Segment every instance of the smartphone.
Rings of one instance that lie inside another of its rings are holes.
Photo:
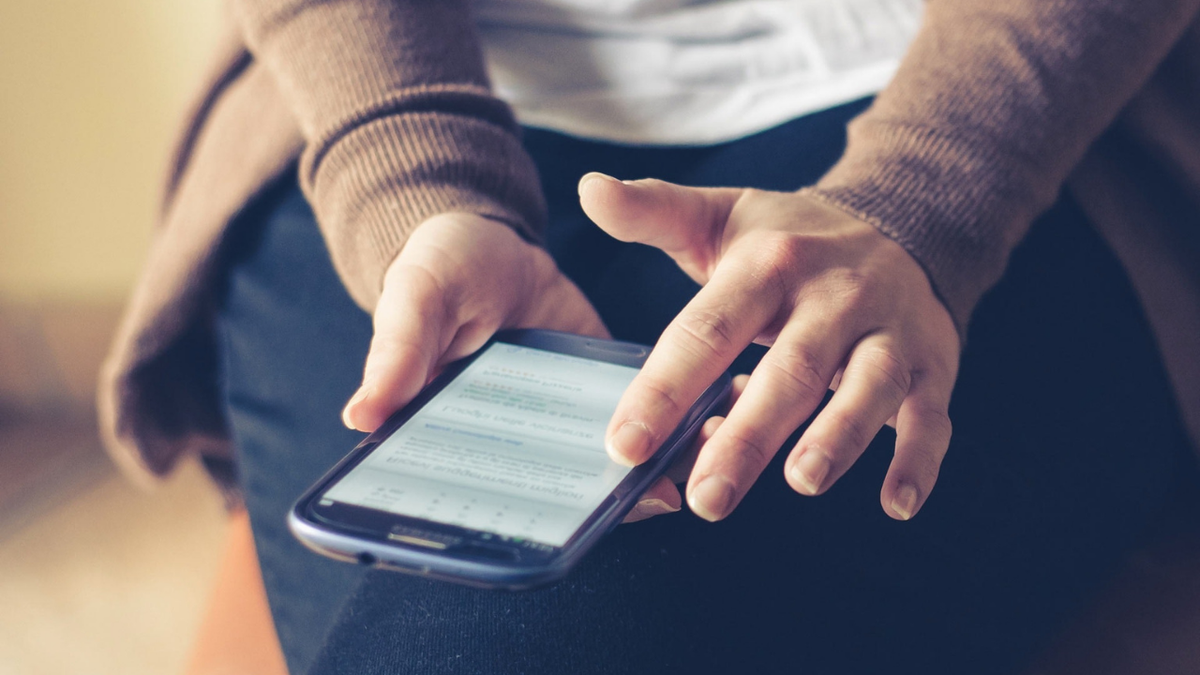
[[[289,514],[289,529],[306,546],[330,557],[479,587],[518,590],[544,585],[562,578],[602,536],[618,525],[648,487],[694,439],[704,421],[727,406],[731,383],[726,373],[701,395],[679,426],[650,460],[632,469],[610,461],[604,449],[604,432],[619,400],[650,352],[646,346],[541,330],[502,331],[472,356],[451,364],[412,401],[367,438],[301,497]]]

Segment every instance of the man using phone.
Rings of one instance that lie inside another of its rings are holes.
[[[223,141],[240,152],[279,146],[242,165],[276,167],[274,188],[240,201],[222,254],[192,268],[217,287],[222,413],[229,422],[280,637],[293,670],[429,672],[781,672],[1014,672],[1083,603],[1162,506],[1167,487],[1191,458],[1168,380],[1134,290],[1091,224],[1120,210],[1105,190],[1102,134],[1145,118],[1115,120],[1165,61],[1167,73],[1187,72],[1197,2],[928,2],[917,31],[912,2],[631,4],[617,8],[581,0],[469,9],[460,3],[235,1],[247,53],[232,60],[205,112],[214,121],[246,109],[295,123],[301,135],[237,144],[207,127],[194,137],[195,173]],[[619,529],[566,582],[537,594],[502,596],[320,564],[279,533],[287,504],[356,440],[336,423],[371,431],[416,394],[445,363],[471,353],[503,327],[542,327],[656,343],[608,428],[607,452],[623,464],[645,461],[713,377],[740,359],[750,374],[727,418],[709,421],[680,490],[668,479],[649,488],[638,514],[692,513]],[[205,322],[171,313],[209,296],[187,285],[155,318],[147,340],[116,370],[125,410],[170,408],[149,396],[182,335],[210,341]],[[558,119],[505,68],[521,55],[531,81],[548,83],[574,53],[595,57],[594,72],[574,68],[569,80],[611,82],[610,98],[564,90],[576,116]],[[873,103],[859,90],[817,98],[813,53],[827,69],[889,62],[873,48],[912,28]],[[219,422],[150,417],[135,433],[142,444],[178,451],[173,439],[221,438]],[[673,119],[646,91],[726,92],[720,100],[697,96],[691,115],[727,114],[720,136]],[[485,62],[525,118],[543,122],[520,135],[510,111],[490,94]],[[184,221],[204,185],[184,174],[171,212]],[[641,87],[638,77],[657,63],[672,87]],[[815,51],[794,48],[824,29],[835,36]],[[140,461],[159,469],[174,455],[141,450]],[[597,119],[655,132],[620,137]],[[299,183],[285,167],[301,143]],[[537,52],[577,37],[576,50]],[[1062,196],[1069,174],[1089,179]]]

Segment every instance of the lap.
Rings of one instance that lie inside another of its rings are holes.
[[[339,408],[355,390],[371,332],[371,320],[349,300],[334,272],[311,213],[297,186],[287,185],[272,191],[238,222],[229,249],[233,251],[218,319],[225,410],[237,453],[238,478],[244,494],[274,621],[292,673],[305,671],[342,602],[364,573],[361,569],[318,556],[305,549],[286,529],[285,519],[292,502],[363,437],[347,429],[340,423]]]
[[[1045,216],[1014,255],[1008,276],[982,303],[973,322],[952,407],[956,433],[937,488],[918,518],[902,524],[884,516],[877,497],[895,437],[885,429],[844,479],[823,498],[801,498],[784,484],[780,456],[729,520],[711,525],[684,513],[620,527],[567,580],[549,589],[519,594],[479,591],[331,562],[306,551],[286,533],[283,517],[291,501],[359,438],[340,426],[338,412],[357,383],[370,334],[370,319],[349,301],[334,274],[309,211],[294,186],[284,186],[246,226],[221,310],[227,406],[275,620],[293,671],[336,672],[669,672],[726,668],[765,672],[807,665],[815,672],[861,672],[868,669],[1003,672],[1029,653],[1095,586],[1155,514],[1184,458],[1185,445],[1151,336],[1119,267],[1068,201]],[[813,181],[840,153],[845,109],[738,143],[711,148],[659,151],[590,144],[546,132],[530,132],[527,143],[542,169],[553,217],[548,246],[619,337],[650,342],[696,289],[663,255],[651,249],[608,241],[587,225],[573,200],[575,179],[592,168],[623,177],[654,176],[695,185],[742,184],[786,190]]]

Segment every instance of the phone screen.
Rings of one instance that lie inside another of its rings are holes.
[[[610,461],[603,447],[604,432],[622,394],[638,372],[636,368],[496,341],[453,380],[320,498],[320,504],[342,503],[561,547],[632,469]]]

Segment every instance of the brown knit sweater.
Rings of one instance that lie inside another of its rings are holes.
[[[235,23],[175,154],[156,240],[103,373],[100,401],[103,430],[114,457],[137,477],[163,476],[186,452],[228,457],[228,439],[216,396],[211,323],[211,284],[227,224],[265,185],[299,161],[300,179],[328,243],[336,267],[354,299],[368,311],[378,299],[384,272],[414,226],[438,212],[467,211],[499,218],[535,241],[546,217],[534,167],[517,139],[515,122],[507,106],[491,96],[466,0],[231,0]],[[1200,46],[1199,0],[928,0],[924,23],[893,82],[851,126],[846,155],[808,194],[857,215],[900,243],[921,263],[962,331],[981,295],[1000,278],[1010,251],[1034,219],[1067,186],[1124,262],[1153,324],[1193,441],[1200,441]]]

